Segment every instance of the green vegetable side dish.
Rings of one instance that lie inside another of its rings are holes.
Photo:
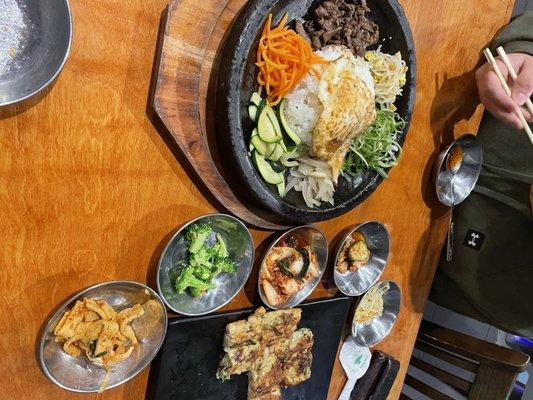
[[[364,133],[353,141],[350,146],[350,150],[347,155],[343,167],[343,171],[352,175],[358,175],[368,168],[377,172],[383,177],[387,177],[386,169],[397,165],[401,156],[402,150],[400,145],[396,140],[398,134],[405,128],[405,123],[401,117],[396,113],[387,109],[379,109],[374,124],[368,128]]]
[[[225,244],[221,236],[213,231],[209,225],[201,223],[190,225],[186,232],[186,238],[188,242],[188,260],[178,265],[178,274],[174,284],[177,294],[183,294],[186,290],[194,297],[199,297],[206,293],[208,290],[216,287],[212,280],[218,275],[223,272],[236,273],[236,266],[234,261],[230,257]]]

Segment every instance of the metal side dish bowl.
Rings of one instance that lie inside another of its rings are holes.
[[[143,284],[131,281],[111,281],[91,286],[71,296],[62,303],[52,312],[50,317],[41,329],[38,340],[37,355],[39,365],[46,377],[59,386],[70,391],[82,393],[92,393],[113,388],[130,380],[145,368],[157,354],[163,342],[167,328],[167,316],[163,302],[155,291]],[[83,352],[78,357],[74,357],[65,352],[61,344],[55,341],[54,330],[65,313],[73,308],[77,301],[82,299],[104,300],[117,312],[129,308],[136,304],[145,305],[144,315],[132,321],[131,326],[138,341],[129,357],[119,363],[112,366],[108,377],[106,369],[91,362]]]

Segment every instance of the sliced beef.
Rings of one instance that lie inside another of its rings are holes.
[[[365,16],[370,11],[366,4],[366,0],[324,0],[312,13],[312,18],[303,25],[298,21],[296,24],[296,29],[304,38],[309,39],[314,49],[317,50],[327,45],[345,45],[356,55],[363,56],[367,47],[378,42],[379,38],[379,27]],[[302,30],[303,27],[307,35],[302,35],[298,29]]]

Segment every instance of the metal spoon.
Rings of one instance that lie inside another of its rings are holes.
[[[461,146],[455,145],[449,152],[447,156],[445,166],[446,170],[450,173],[451,195],[451,206],[447,239],[446,255],[446,259],[449,263],[453,258],[453,250],[454,228],[453,216],[455,203],[454,192],[454,178],[461,166],[463,159],[463,152]]]

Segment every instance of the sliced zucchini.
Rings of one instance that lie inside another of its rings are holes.
[[[256,120],[257,110],[257,106],[253,105],[249,105],[248,110],[250,119],[255,122]]]
[[[268,143],[262,140],[259,135],[256,135],[251,138],[250,144],[253,145],[258,152],[265,157],[269,157],[273,154],[276,149],[276,143]]]
[[[285,183],[285,178],[283,175],[283,179],[282,182],[276,185],[277,186],[278,194],[282,197],[284,197],[286,188]]]
[[[268,112],[273,110],[267,105],[263,107],[260,105],[258,109],[257,118],[257,126],[259,137],[264,141],[268,143],[273,143],[278,141],[282,139],[281,133],[276,127],[269,116],[270,112]]]
[[[256,106],[260,106],[259,105],[262,99],[260,95],[256,92],[254,92],[251,97],[250,102]]]
[[[264,109],[268,104],[268,101],[265,99],[261,99],[261,100],[257,106],[258,107],[257,116],[258,118],[259,116],[259,115]]]
[[[272,161],[268,161],[268,162],[274,171],[279,173],[283,173],[285,170],[284,166],[279,163],[280,162]]]
[[[269,163],[265,159],[264,157],[254,150],[252,153],[252,159],[258,171],[264,180],[268,183],[272,184],[277,185],[283,182],[284,178],[283,173],[279,173],[274,171]]]
[[[254,150],[255,149],[255,145],[254,147],[252,140],[254,137],[254,136],[258,136],[257,128],[254,128],[252,132],[251,139],[250,137],[249,150],[250,152]]]
[[[275,144],[275,148],[272,154],[269,156],[267,158],[272,161],[276,161],[277,162],[284,153],[283,149],[279,143],[279,142]]]
[[[294,132],[290,127],[286,120],[283,109],[286,99],[283,99],[279,104],[277,111],[278,111],[279,122],[280,122],[283,129],[289,138],[297,145],[298,145],[302,142],[301,141],[300,137],[296,134]]]
[[[280,141],[276,143],[279,144],[282,148],[284,153],[288,153],[288,150],[284,140],[280,140]]]
[[[269,106],[267,106],[266,111],[267,109],[267,114],[275,129],[277,134],[280,138],[280,140],[283,138],[282,131],[281,127],[276,114],[274,110]]]

